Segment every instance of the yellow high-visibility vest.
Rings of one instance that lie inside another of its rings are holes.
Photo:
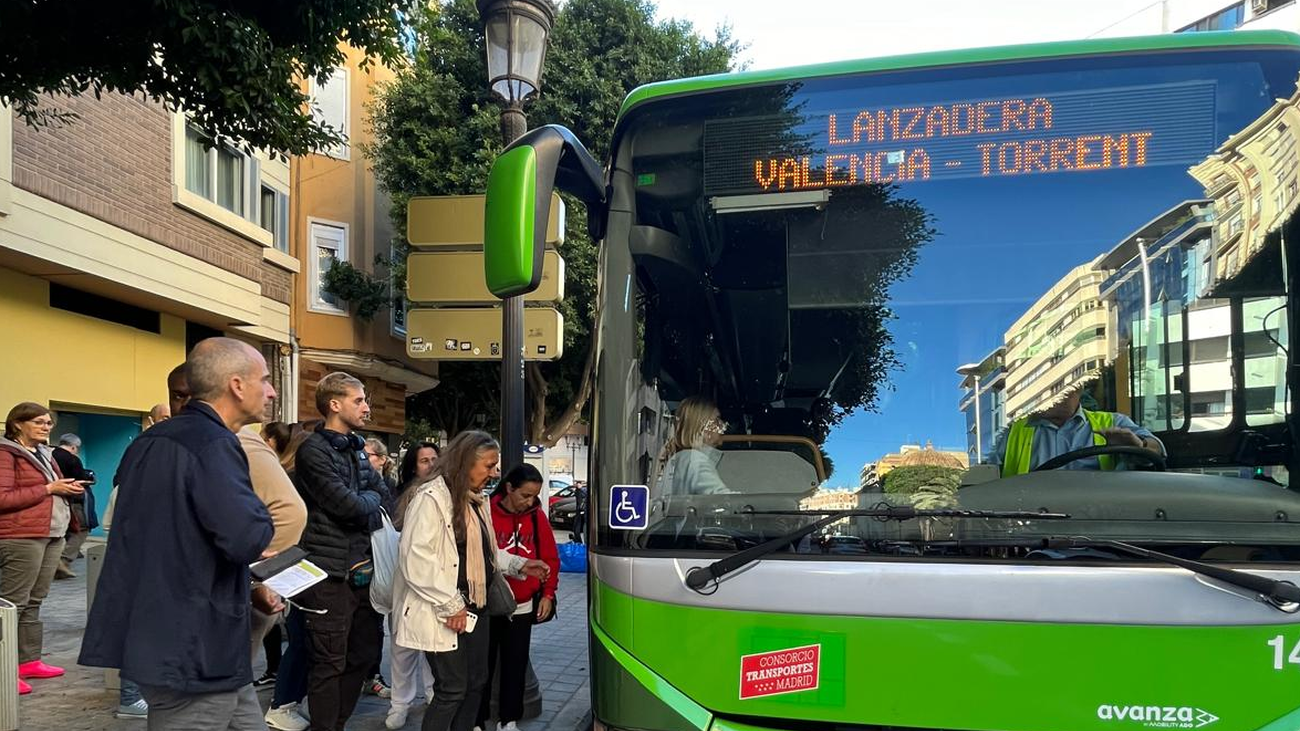
[[[1029,472],[1033,443],[1036,427],[1030,424],[1027,416],[1013,422],[1006,437],[1006,448],[1002,463],[1002,476],[1006,477]],[[1081,410],[1093,433],[1093,441],[1095,445],[1106,445],[1106,439],[1100,432],[1114,426],[1114,414],[1110,412],[1097,412]],[[1098,456],[1099,465],[1102,470],[1113,470],[1115,466],[1114,457],[1107,455]]]

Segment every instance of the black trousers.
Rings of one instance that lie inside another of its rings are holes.
[[[486,729],[488,720],[491,716],[491,681],[495,674],[499,674],[497,720],[501,724],[522,720],[524,706],[524,696],[532,629],[535,619],[535,613],[531,613],[509,617],[492,617],[490,624],[488,667],[488,680],[480,705],[476,725]]]
[[[303,608],[328,610],[324,614],[304,613],[312,662],[308,678],[308,699],[310,707],[311,731],[342,731],[357,704],[367,672],[380,655],[381,643],[376,639],[374,628],[381,619],[370,603],[368,588],[353,588],[343,580],[330,578],[306,590],[298,601]]]
[[[434,699],[426,711],[423,720],[422,731],[472,731],[489,678],[488,669],[488,656],[491,626],[485,610],[471,608],[479,617],[474,631],[459,634],[457,649],[449,652],[427,652],[426,656],[430,664],[434,677]]]

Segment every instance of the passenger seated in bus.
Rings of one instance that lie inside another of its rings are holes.
[[[656,490],[660,496],[681,495],[702,495],[731,493],[718,474],[717,466],[722,454],[717,448],[727,428],[714,402],[701,397],[690,397],[683,400],[677,411],[674,433],[663,449],[660,459],[661,471]]]
[[[1149,430],[1139,425],[1125,414],[1106,411],[1084,409],[1081,404],[1082,389],[1076,389],[1059,401],[1040,412],[1014,421],[998,435],[993,449],[986,459],[987,463],[1001,466],[1001,477],[1023,474],[1059,455],[1097,445],[1116,445],[1142,447],[1166,456],[1164,444]],[[1072,461],[1060,469],[1089,470],[1111,470],[1128,465],[1128,458],[1122,455],[1105,455]]]

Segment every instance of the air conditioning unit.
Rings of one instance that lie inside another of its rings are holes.
[[[1269,7],[1269,0],[1251,0],[1250,4],[1252,13],[1254,15],[1262,14],[1268,11]]]
[[[0,731],[16,731],[19,727],[17,685],[17,609],[12,603],[0,599]]]

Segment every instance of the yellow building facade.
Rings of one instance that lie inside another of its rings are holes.
[[[323,85],[309,80],[303,88],[313,100],[315,114],[329,125],[346,133],[348,143],[316,154],[294,158],[291,164],[292,212],[292,251],[302,268],[294,288],[293,329],[296,339],[296,381],[292,398],[301,421],[318,417],[314,401],[316,381],[330,371],[343,370],[364,380],[372,403],[371,431],[398,436],[405,428],[405,397],[435,387],[438,367],[431,362],[410,360],[405,351],[404,307],[399,304],[379,311],[369,322],[356,317],[351,305],[328,294],[323,278],[333,260],[341,260],[377,278],[387,275],[387,267],[376,263],[376,258],[392,259],[394,233],[389,214],[389,199],[379,187],[363,150],[374,140],[365,111],[383,84],[394,79],[393,71],[376,62],[362,69],[363,53],[344,45],[346,60]]]

